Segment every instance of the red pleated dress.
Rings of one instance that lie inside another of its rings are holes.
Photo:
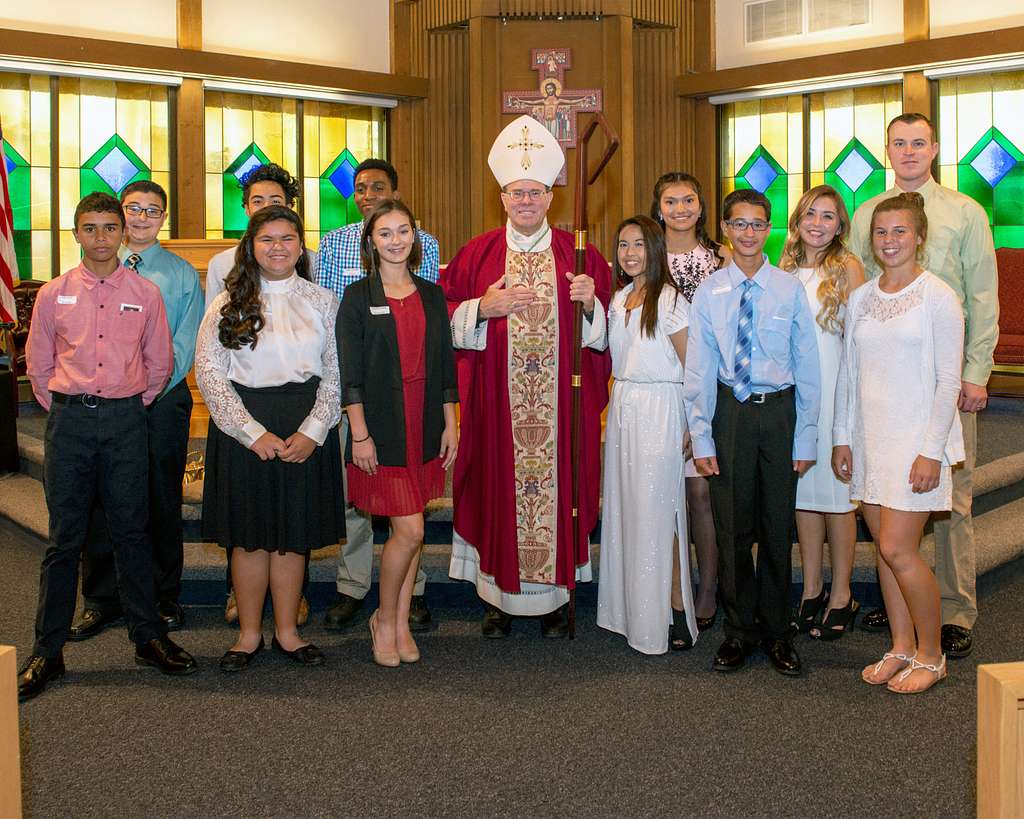
[[[386,298],[396,326],[403,385],[403,399],[406,428],[406,466],[378,466],[376,475],[371,476],[354,464],[347,464],[349,501],[364,512],[382,516],[404,516],[422,512],[427,502],[444,494],[445,474],[440,457],[436,456],[424,464],[423,429],[423,410],[426,374],[425,351],[426,321],[419,292],[415,291],[404,299]]]

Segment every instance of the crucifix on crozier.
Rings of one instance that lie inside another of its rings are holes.
[[[571,49],[567,48],[532,49],[531,54],[531,69],[538,72],[538,90],[504,91],[502,97],[502,112],[508,114],[528,114],[542,124],[556,139],[564,151],[577,145],[577,114],[602,111],[602,91],[598,89],[565,89],[565,71],[571,69]],[[564,165],[554,185],[567,185],[567,169]]]

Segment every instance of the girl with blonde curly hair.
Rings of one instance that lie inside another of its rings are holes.
[[[834,187],[820,184],[803,195],[793,212],[780,266],[800,278],[815,316],[821,375],[821,407],[818,424],[818,462],[798,479],[796,519],[803,574],[803,589],[801,602],[793,626],[817,639],[835,640],[852,628],[859,608],[851,593],[850,585],[856,541],[856,524],[848,487],[834,476],[831,469],[833,403],[842,350],[846,305],[850,292],[866,280],[860,260],[845,247],[851,223],[845,205]],[[825,539],[829,542],[832,577],[831,589],[826,593],[822,570]]]

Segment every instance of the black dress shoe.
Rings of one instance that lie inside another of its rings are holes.
[[[422,632],[427,631],[431,628],[432,622],[431,614],[425,603],[425,599],[423,595],[412,595],[409,616],[409,628],[411,632]]]
[[[552,612],[551,612],[540,617],[542,638],[556,639],[568,637],[568,606],[566,604]]]
[[[324,626],[327,630],[336,631],[343,630],[352,620],[363,604],[363,599],[357,599],[343,593],[338,593],[337,600],[327,611],[325,615]]]
[[[164,636],[136,646],[135,661],[137,665],[154,667],[164,674],[174,676],[181,676],[191,674],[198,670],[197,662],[189,653],[175,643],[168,637]]]
[[[485,613],[482,622],[482,636],[486,638],[495,639],[505,638],[509,636],[511,628],[511,616],[488,604],[485,604]]]
[[[72,625],[68,634],[68,641],[82,641],[87,640],[99,634],[109,626],[122,621],[123,617],[122,612],[107,612],[86,608],[77,622]]]
[[[235,650],[229,650],[222,657],[219,663],[219,667],[223,672],[230,673],[239,672],[245,668],[264,650],[265,644],[262,635],[258,645],[254,651],[250,652]]]
[[[324,660],[324,654],[319,648],[312,644],[307,644],[291,651],[284,648],[277,640],[275,635],[272,639],[272,646],[274,650],[283,655],[288,657],[297,663],[306,666],[314,666],[323,664]]]
[[[971,629],[952,624],[946,624],[941,627],[941,642],[942,650],[948,657],[961,658],[970,655],[973,649],[973,638]]]
[[[31,655],[27,663],[19,673],[18,680],[18,702],[24,702],[40,694],[45,688],[48,683],[61,679],[65,673],[65,667],[62,654],[48,659],[38,655]]]
[[[713,669],[719,672],[732,672],[743,668],[749,652],[748,647],[740,640],[736,638],[727,638],[720,646],[714,658]]]
[[[161,619],[164,623],[168,631],[174,631],[182,629],[184,625],[185,617],[183,608],[175,601],[167,600],[158,602],[158,613]]]
[[[791,642],[784,639],[769,639],[762,642],[762,648],[776,671],[787,676],[801,676],[801,661]]]
[[[884,632],[889,631],[889,622],[886,610],[884,606],[871,610],[861,618],[861,629],[871,632]]]

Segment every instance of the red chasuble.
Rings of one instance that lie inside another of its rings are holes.
[[[454,529],[478,551],[481,571],[494,577],[499,588],[508,593],[520,593],[514,456],[508,381],[508,322],[506,317],[488,320],[486,350],[456,350],[460,396],[461,438],[454,474]],[[575,270],[574,237],[567,231],[552,229],[552,247],[556,268],[558,323],[557,448],[557,545],[556,585],[575,587],[575,567],[589,561],[589,535],[596,524],[600,492],[600,416],[607,403],[611,362],[609,352],[582,348],[582,418],[579,454],[579,541],[572,550],[572,474],[570,445],[573,306],[565,273]],[[458,252],[440,278],[452,314],[463,301],[484,296],[488,287],[504,277],[506,270],[506,231],[504,227],[474,238]],[[610,300],[610,272],[608,264],[594,246],[587,244],[586,273],[594,279],[598,309],[606,310]]]

